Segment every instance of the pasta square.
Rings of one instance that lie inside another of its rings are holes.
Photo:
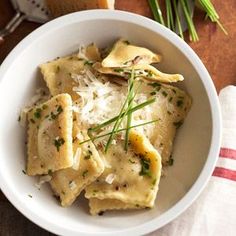
[[[84,60],[79,58],[75,55],[74,56],[70,56],[62,58],[40,65],[40,68],[43,75],[45,81],[49,89],[51,94],[54,96],[61,93],[67,93],[71,95],[73,100],[77,99],[78,98],[77,94],[73,91],[73,87],[75,83],[72,78],[72,73],[80,73],[82,69],[83,71],[84,65]]]
[[[72,101],[70,95],[66,94],[61,94],[52,98],[48,101],[32,109],[28,113],[28,120],[29,124],[28,135],[28,144],[27,146],[28,150],[27,173],[29,175],[36,175],[47,174],[54,171],[65,168],[70,167],[73,163],[72,136]]]
[[[97,198],[101,200],[106,199],[114,199],[122,201],[122,202],[134,205],[138,204],[142,207],[153,207],[156,196],[158,190],[158,186],[161,174],[161,158],[158,152],[153,147],[145,136],[132,129],[130,133],[129,139],[132,147],[126,152],[123,147],[123,142],[117,142],[117,144],[111,145],[108,151],[104,156],[105,160],[109,167],[106,168],[101,176],[93,183],[86,188],[85,198]]]
[[[102,173],[104,169],[104,165],[94,145],[91,141],[80,145],[80,142],[88,138],[86,135],[81,132],[74,136],[74,141],[73,146],[75,155],[74,158],[74,165],[70,168],[64,169],[53,173],[52,178],[50,182],[52,188],[56,195],[60,197],[62,207],[63,206],[68,206],[72,204],[81,192],[87,185],[96,180],[97,177]],[[78,130],[75,126],[74,131]]]
[[[77,100],[78,96],[73,90],[73,88],[76,84],[76,79],[75,81],[72,74],[83,74],[84,69],[90,68],[94,61],[100,61],[100,54],[98,49],[95,44],[91,44],[84,48],[83,48],[82,52],[70,56],[64,57],[48,62],[44,64],[40,65],[41,72],[46,83],[49,89],[51,94],[54,96],[61,93],[67,93],[71,95],[73,100]]]
[[[187,93],[180,89],[176,87],[169,85],[153,82],[155,83],[151,83],[143,84],[143,90],[147,95],[147,99],[156,98],[154,103],[153,103],[147,108],[142,109],[134,113],[134,117],[133,124],[137,124],[150,120],[158,120],[158,121],[149,125],[139,127],[137,130],[145,135],[150,141],[153,146],[157,149],[160,154],[162,158],[162,164],[165,166],[173,164],[173,160],[171,157],[175,135],[177,130],[182,124],[187,114],[190,109],[192,101],[190,97]]]
[[[122,202],[122,201],[114,199],[105,199],[101,200],[96,198],[90,198],[89,200],[89,204],[91,216],[92,215],[102,214],[104,211],[111,210],[119,210],[136,209],[140,209],[145,207],[142,207],[137,204],[136,205]]]

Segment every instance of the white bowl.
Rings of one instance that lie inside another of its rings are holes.
[[[46,24],[36,30],[24,39],[10,54],[1,66],[0,73],[0,106],[1,110],[0,123],[0,181],[1,189],[14,206],[24,215],[38,225],[54,233],[61,235],[126,235],[145,234],[161,227],[171,221],[186,209],[197,197],[207,182],[213,170],[219,150],[221,131],[221,121],[217,95],[211,79],[205,67],[197,56],[186,43],[168,29],[144,17],[121,11],[93,10],[76,13],[61,17]],[[25,139],[25,131],[19,125],[17,121],[20,109],[24,106],[42,81],[37,68],[39,64],[57,57],[76,51],[79,45],[94,42],[102,47],[109,44],[119,37],[124,37],[136,44],[144,46],[162,54],[164,59],[159,68],[167,72],[178,72],[184,75],[185,79],[181,86],[186,89],[193,99],[193,106],[184,124],[179,130],[175,143],[173,155],[175,161],[173,167],[169,168],[167,177],[162,179],[156,202],[156,206],[153,210],[111,212],[99,217],[89,216],[86,200],[81,199],[68,208],[62,208],[53,197],[50,189],[46,184],[40,191],[34,186],[36,179],[23,174],[21,169],[25,169],[26,152],[24,143]]]

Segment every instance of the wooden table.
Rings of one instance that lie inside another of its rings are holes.
[[[224,87],[231,84],[236,85],[236,4],[236,0],[230,0],[222,1],[220,0],[212,0],[221,18],[221,21],[230,35],[225,36],[216,25],[209,22],[203,22],[204,16],[203,12],[196,12],[196,16],[195,19],[200,40],[198,43],[189,43],[203,61],[212,77],[214,83],[218,92]],[[29,221],[16,210],[0,191],[0,235],[6,236],[21,235],[33,235],[35,236],[40,235],[45,236],[50,234]],[[4,44],[0,45],[0,64],[7,55],[19,41],[40,25],[32,22],[24,22],[14,33],[6,37]],[[138,0],[134,1],[120,0],[116,0],[116,9],[119,9],[134,12],[148,17],[152,17],[150,10],[148,6],[147,0]],[[13,16],[14,12],[8,0],[0,0],[0,28],[2,28],[10,19]]]

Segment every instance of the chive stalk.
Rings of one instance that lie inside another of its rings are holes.
[[[172,30],[174,30],[175,26],[174,28],[174,20],[172,7],[171,0],[167,0],[165,1],[166,3],[166,9],[167,23],[167,27]]]
[[[93,137],[89,139],[83,141],[79,143],[81,145],[87,142],[96,140],[103,137],[110,135],[111,135],[112,132],[109,132],[107,133]],[[146,122],[136,125],[130,126],[129,129],[135,128],[149,124],[154,123],[158,121],[159,121],[159,119],[155,119],[157,120],[154,120]],[[119,129],[115,131],[115,133],[119,133],[120,132],[125,131],[128,129],[126,128],[121,128],[123,129]]]
[[[176,19],[176,24],[177,22],[178,31],[180,36],[184,41],[184,37],[182,28],[179,15],[179,12],[178,12],[176,0],[173,0],[173,6]]]
[[[129,130],[131,125],[132,117],[132,113],[128,113],[130,114],[127,114],[127,124],[126,128],[127,126],[125,137],[125,147],[124,147],[127,152],[128,148],[129,132]],[[129,84],[128,89],[129,89],[128,93],[131,94],[132,98],[134,95],[134,68],[132,68],[132,71],[131,76],[128,82]],[[133,100],[130,99],[128,102],[129,109],[131,109],[133,106]]]
[[[158,0],[149,0],[149,4],[153,14],[155,20],[163,25],[165,25],[164,20],[162,14],[161,8],[160,8]]]
[[[206,12],[206,16],[208,16],[212,22],[213,22],[217,23],[221,30],[227,35],[228,35],[227,31],[225,29],[222,24],[221,24],[219,20],[219,16],[216,11],[212,3],[210,2],[212,1],[206,0],[198,0],[198,1],[202,7],[205,12]]]
[[[117,120],[119,116],[116,116],[112,118],[97,126],[89,129],[88,131],[89,133],[97,131],[108,125],[109,125]],[[153,99],[149,99],[144,102],[137,105],[132,108],[128,111],[126,115],[130,113],[132,113],[138,110],[143,108],[144,107],[153,103],[154,101],[155,103],[155,98],[151,98]],[[125,112],[123,112],[121,116],[125,116]]]
[[[105,149],[105,153],[106,153],[113,139],[114,134],[117,128],[119,128],[120,122],[119,122],[121,118],[125,117],[121,114],[125,113],[125,107],[130,100],[131,100],[131,95],[133,94],[129,93],[128,94],[124,103],[125,104],[123,104],[117,119],[116,120],[114,125],[110,136],[107,142]]]
[[[184,14],[186,19],[189,31],[190,37],[190,41],[191,41],[195,42],[199,40],[194,24],[192,19],[189,13],[189,8],[187,0],[180,0],[181,5],[183,9]]]

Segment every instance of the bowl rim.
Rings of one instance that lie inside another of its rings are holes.
[[[93,20],[114,20],[136,24],[159,34],[180,50],[193,66],[197,72],[206,90],[210,104],[212,119],[212,138],[207,159],[199,176],[187,193],[173,206],[161,215],[143,224],[125,229],[112,232],[112,234],[115,235],[128,234],[137,235],[146,234],[158,229],[170,222],[182,213],[194,202],[208,182],[215,166],[220,148],[222,130],[222,126],[219,102],[215,88],[211,78],[207,70],[200,59],[187,43],[182,40],[174,33],[165,27],[150,19],[133,13],[117,10],[87,10],[66,15],[53,20],[39,27],[22,40],[9,54],[0,67],[0,85],[12,63],[28,46],[40,37],[46,32],[75,23]],[[14,195],[14,190],[9,187],[7,183],[7,179],[4,175],[4,171],[2,171],[0,165],[0,188],[8,199],[14,206],[19,211],[27,218],[39,226],[49,231],[59,235],[78,235],[79,232],[82,235],[90,235],[90,233],[69,228],[57,224],[51,220],[39,215],[27,206],[27,203],[23,203],[18,196]],[[109,235],[111,232],[93,232],[97,235]]]

